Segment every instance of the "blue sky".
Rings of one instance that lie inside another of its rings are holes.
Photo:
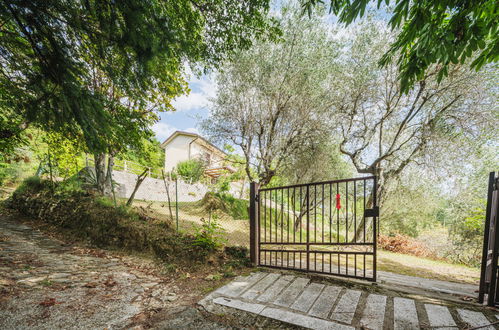
[[[177,130],[199,133],[199,126],[200,121],[208,116],[208,107],[209,99],[215,96],[216,90],[216,85],[210,76],[195,77],[193,74],[188,73],[188,80],[191,91],[188,95],[182,95],[172,102],[177,111],[160,113],[160,121],[151,127],[155,133],[157,139],[162,142],[171,134]]]
[[[214,75],[197,77],[193,74],[188,65],[185,68],[191,92],[187,95],[183,95],[174,100],[173,104],[177,111],[171,112],[161,113],[159,122],[155,124],[152,128],[157,139],[162,142],[175,131],[179,130],[199,133],[199,125],[202,119],[208,117],[209,113],[208,107],[209,103],[209,99],[215,97],[216,91],[216,87]],[[377,19],[388,20],[388,16],[384,7],[381,9],[375,9],[375,4],[369,4],[372,10],[372,14],[376,14]],[[327,15],[325,20],[333,26],[336,21],[335,15]],[[339,36],[349,31],[340,29],[334,32]],[[276,1],[276,8],[282,5],[282,2]],[[278,11],[274,7],[274,14],[279,15]]]

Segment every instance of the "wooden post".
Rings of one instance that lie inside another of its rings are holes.
[[[259,238],[258,209],[259,198],[258,191],[258,184],[255,182],[250,182],[250,203],[249,207],[250,229],[250,257],[251,263],[256,267],[259,263]]]
[[[176,202],[175,200],[176,206],[176,231],[178,234],[179,229],[179,225],[178,208],[178,179],[175,179],[175,190]]]
[[[127,162],[128,161],[124,160],[124,166],[123,164],[124,170],[124,172],[127,172]]]

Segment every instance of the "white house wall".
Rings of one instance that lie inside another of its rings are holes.
[[[165,147],[165,171],[170,173],[173,169],[179,162],[189,160],[189,143],[191,143],[194,138],[193,136],[178,135],[167,145]],[[195,143],[191,144],[194,145]]]

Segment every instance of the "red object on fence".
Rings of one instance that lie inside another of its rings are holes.
[[[340,210],[341,208],[340,197],[341,199],[340,194],[336,194],[336,209]]]

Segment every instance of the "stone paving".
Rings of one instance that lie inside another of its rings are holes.
[[[8,220],[0,215],[0,329],[87,329],[122,328],[133,324],[135,317],[148,310],[172,306],[180,295],[178,289],[154,274],[149,264],[133,259],[106,254],[100,250],[77,248],[47,236],[40,232],[20,223]]]
[[[218,306],[222,306],[243,311],[301,327],[316,329],[462,329],[481,327],[479,329],[495,329],[491,323],[498,321],[491,311],[476,305],[446,305],[445,301],[431,300],[419,300],[406,297],[381,294],[355,289],[315,282],[306,277],[284,274],[257,272],[244,277],[240,277],[220,288],[203,299],[200,304],[208,309]]]

